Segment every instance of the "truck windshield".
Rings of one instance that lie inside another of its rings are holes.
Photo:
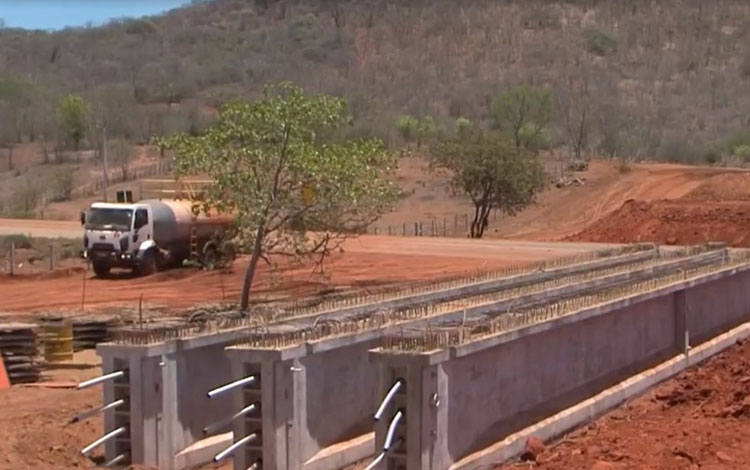
[[[87,214],[85,228],[93,230],[108,230],[129,231],[132,226],[132,222],[133,210],[129,209],[99,208],[90,208]]]

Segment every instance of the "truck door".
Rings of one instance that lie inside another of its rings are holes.
[[[134,229],[133,240],[134,248],[137,248],[142,243],[153,238],[153,227],[150,221],[148,210],[144,208],[136,210],[134,221]]]

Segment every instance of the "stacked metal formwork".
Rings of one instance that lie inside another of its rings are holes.
[[[0,324],[0,358],[3,362],[11,384],[34,382],[38,381],[41,373],[38,358],[39,351],[37,334],[38,326],[31,324],[10,323],[8,324]]]

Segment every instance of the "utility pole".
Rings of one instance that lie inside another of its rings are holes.
[[[102,148],[103,164],[102,168],[103,170],[103,180],[102,184],[103,196],[103,201],[107,202],[108,176],[107,148],[107,140],[106,127],[103,127],[103,150]]]

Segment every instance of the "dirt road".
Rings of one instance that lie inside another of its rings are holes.
[[[254,284],[253,298],[266,300],[310,295],[330,287],[356,288],[437,278],[469,271],[491,269],[580,253],[607,245],[584,243],[564,243],[426,238],[409,238],[366,236],[346,241],[341,252],[335,253],[327,260],[325,274],[312,274],[311,266],[283,265],[274,270],[262,265]],[[227,271],[201,271],[190,268],[170,270],[145,278],[133,278],[126,274],[103,280],[94,278],[91,272],[83,270],[84,264],[75,270],[47,275],[0,277],[0,297],[3,301],[1,316],[15,316],[18,312],[51,311],[72,315],[97,307],[116,305],[136,306],[141,295],[149,308],[164,307],[183,308],[206,302],[237,301],[247,259],[242,257]],[[70,224],[40,221],[32,223],[3,220],[4,227],[23,227],[32,234],[44,235],[53,226],[61,230]]]
[[[55,238],[59,237],[64,238],[78,238],[83,236],[81,224],[73,221],[46,220],[28,219],[4,219],[0,218],[0,235],[25,234],[34,237],[38,237]]]

